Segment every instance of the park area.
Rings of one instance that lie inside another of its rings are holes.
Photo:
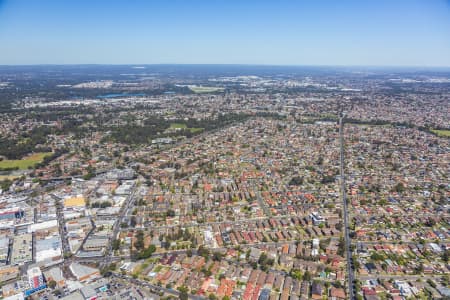
[[[188,128],[186,124],[182,123],[171,123],[170,128],[168,129],[174,130],[178,130],[176,129],[183,130],[188,130],[192,133],[196,133],[200,132],[204,130],[204,128]]]
[[[23,169],[21,170],[27,169],[34,166],[39,163],[42,162],[45,157],[52,154],[51,152],[43,152],[41,153],[35,153],[28,156],[19,160],[1,160],[0,163],[0,170],[5,169],[3,170],[10,169],[8,170],[19,169]]]
[[[440,130],[432,129],[431,132],[432,132],[438,136],[441,137],[450,137],[450,130]]]

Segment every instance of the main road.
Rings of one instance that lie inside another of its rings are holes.
[[[349,235],[348,209],[346,193],[346,188],[344,168],[344,132],[343,116],[341,115],[339,119],[339,128],[340,150],[340,172],[341,196],[343,203],[344,227],[345,228],[344,233],[345,245],[347,261],[347,271],[348,279],[349,299],[356,299],[355,295],[354,284],[354,273],[352,257],[351,245],[351,241]]]
[[[135,278],[132,277],[127,275],[124,275],[116,273],[112,273],[112,276],[119,278],[140,286],[148,288],[152,291],[162,291],[165,293],[179,298],[181,293],[177,290],[156,285],[152,284],[149,282]],[[196,295],[188,294],[188,299],[195,300],[201,300],[205,299],[204,297]]]
[[[108,265],[112,259],[112,244],[115,239],[117,239],[117,237],[120,231],[120,227],[125,217],[125,216],[129,215],[129,213],[130,209],[134,206],[135,200],[135,194],[137,190],[138,188],[139,190],[138,183],[137,181],[133,189],[128,197],[124,206],[122,206],[121,211],[120,211],[116,221],[113,226],[112,233],[112,238],[106,250],[101,267],[103,267]]]
[[[71,252],[68,240],[67,232],[65,226],[64,214],[63,209],[64,209],[63,205],[62,200],[61,198],[52,193],[48,194],[53,198],[55,202],[57,218],[58,222],[59,232],[61,237],[62,247],[64,254],[68,254]]]

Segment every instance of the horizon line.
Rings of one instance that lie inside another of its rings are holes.
[[[420,68],[431,69],[435,68],[440,69],[450,69],[450,65],[381,65],[377,65],[339,64],[333,65],[335,64],[270,64],[248,63],[35,63],[31,64],[0,64],[0,67],[20,67],[57,66],[243,66],[266,67],[314,67],[349,68],[404,68],[409,69]]]

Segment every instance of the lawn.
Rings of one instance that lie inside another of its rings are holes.
[[[20,160],[4,160],[0,161],[0,169],[3,168],[12,168],[27,169],[34,166],[38,163],[42,162],[45,156],[51,155],[51,152],[45,152],[43,153],[36,153],[28,156]]]
[[[431,129],[431,133],[432,132],[438,136],[441,137],[450,137],[450,130],[441,130]]]
[[[205,129],[203,128],[190,128],[188,129],[192,132],[190,133],[198,133],[203,131]]]
[[[186,124],[180,123],[171,123],[169,130],[170,129],[186,129],[190,131],[192,133],[198,133],[203,131],[205,129],[203,128],[188,128]]]
[[[207,93],[220,92],[224,91],[224,88],[220,87],[214,87],[196,86],[191,86],[193,85],[189,86],[189,89],[195,93]]]
[[[186,129],[187,127],[187,125],[182,123],[171,123],[170,128],[171,129]]]
[[[17,175],[0,175],[0,181],[9,180],[16,180],[14,179],[21,177]]]

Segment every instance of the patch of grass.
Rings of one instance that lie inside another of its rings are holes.
[[[161,271],[162,267],[161,265],[158,265],[154,268],[153,272],[157,273]]]
[[[0,169],[3,168],[18,168],[24,170],[34,166],[39,163],[43,161],[43,160],[46,156],[51,155],[51,152],[46,152],[42,153],[36,153],[19,160],[4,160],[0,161]]]
[[[186,129],[187,127],[187,125],[182,123],[171,123],[170,125],[170,129]]]
[[[450,137],[450,130],[441,130],[431,129],[430,131],[436,135],[440,137],[448,137],[446,138]]]
[[[188,129],[192,132],[190,133],[196,133],[201,132],[205,129],[203,128],[190,128]]]
[[[21,176],[15,175],[0,175],[0,181],[9,180],[14,180],[20,177]]]
[[[191,86],[193,85],[189,86],[189,89],[195,93],[209,93],[220,92],[224,91],[224,88],[220,87],[214,87],[196,86]]]
[[[176,129],[186,129],[190,131],[192,133],[198,133],[203,131],[205,129],[203,128],[188,128],[186,124],[182,123],[171,123],[170,128],[168,128],[173,130]]]

